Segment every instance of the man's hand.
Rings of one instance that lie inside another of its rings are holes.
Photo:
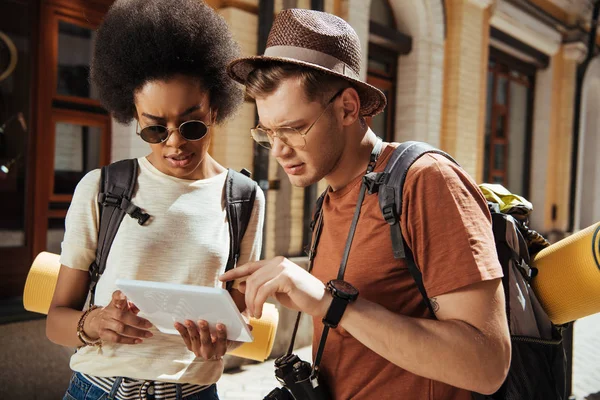
[[[93,310],[85,321],[84,328],[84,332],[91,338],[100,338],[104,341],[125,344],[134,344],[141,343],[143,338],[147,338],[152,336],[151,332],[146,329],[152,328],[152,323],[145,319],[137,316],[139,309],[132,303],[128,301],[126,296],[118,290],[113,293],[111,301],[106,307],[100,308]]]
[[[305,270],[284,257],[277,257],[270,260],[252,262],[232,269],[218,278],[223,281],[247,278],[245,282],[241,283],[239,289],[245,296],[245,300],[250,316],[257,318],[261,317],[263,305],[268,297],[273,297],[286,307],[294,310],[301,311],[314,317],[324,317],[331,302],[331,296],[327,296],[324,284]]]

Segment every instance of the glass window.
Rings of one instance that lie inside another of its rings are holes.
[[[372,0],[370,8],[370,20],[391,28],[396,28],[393,11],[390,5],[387,0]]]
[[[390,68],[391,70],[390,64],[385,62],[381,60],[377,60],[370,58],[369,58],[368,62],[368,66],[369,70],[377,71],[386,74],[390,73]]]
[[[507,64],[495,59],[490,65],[487,85],[486,126],[485,124],[483,178],[487,182],[502,183],[508,190],[528,197],[528,170],[530,161],[527,157],[527,145],[528,139],[531,134],[531,101],[533,94],[532,77],[516,71]]]
[[[495,144],[494,147],[494,169],[497,170],[504,170],[505,166],[505,145],[503,144]]]
[[[388,123],[389,111],[386,107],[383,111],[375,116],[371,119],[370,126],[374,133],[385,140],[390,140],[387,138],[388,134]],[[387,96],[385,97],[389,96],[389,93],[383,93]]]
[[[501,115],[497,115],[496,124],[496,138],[504,138],[505,136],[505,116],[500,114]]]
[[[502,76],[499,76],[497,81],[496,96],[496,103],[500,105],[505,105],[506,103],[508,82],[506,78]]]
[[[96,91],[91,86],[89,80],[89,75],[92,52],[96,32],[90,29],[66,22],[61,20],[59,22],[58,45],[58,59],[57,94],[67,96],[97,99]]]
[[[509,112],[510,118],[508,122],[509,141],[508,142],[508,154],[507,158],[508,162],[507,168],[508,174],[508,186],[511,190],[522,192],[524,189],[523,167],[526,161],[525,146],[527,134],[527,116],[529,89],[525,86],[517,82],[510,82],[510,97],[509,101],[510,105]]]
[[[102,135],[101,128],[60,122],[56,124],[55,146],[54,169],[54,194],[73,194],[77,184],[86,173],[92,170],[100,167],[100,154]]]

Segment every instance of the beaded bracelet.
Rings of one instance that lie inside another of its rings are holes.
[[[84,331],[84,324],[87,317],[90,313],[90,312],[100,307],[93,305],[87,310],[83,313],[78,322],[77,327],[77,335],[79,339],[83,344],[83,346],[100,346],[102,341],[101,338],[93,339],[88,336]]]

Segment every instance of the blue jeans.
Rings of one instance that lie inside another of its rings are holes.
[[[68,388],[63,400],[113,400],[120,383],[120,379],[117,379],[110,393],[108,393],[94,385],[86,379],[80,374],[80,373],[75,372],[72,377]],[[208,388],[198,393],[183,397],[179,393],[176,400],[219,400],[216,385],[214,384]],[[154,396],[147,396],[148,400],[154,399]]]

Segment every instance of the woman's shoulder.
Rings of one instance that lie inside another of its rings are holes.
[[[75,191],[75,195],[96,195],[99,191],[99,187],[101,176],[101,169],[95,169],[88,172],[80,181],[77,185]]]

